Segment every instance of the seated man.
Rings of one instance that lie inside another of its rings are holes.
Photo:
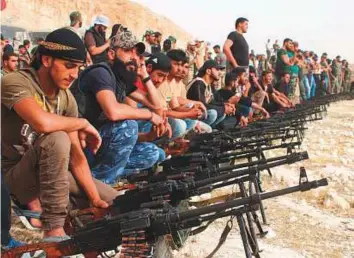
[[[289,99],[282,93],[281,93],[272,87],[273,75],[271,71],[264,71],[262,74],[262,80],[260,81],[260,85],[261,85],[263,90],[267,92],[266,99],[263,105],[264,108],[270,113],[272,113],[280,110],[285,108],[289,108],[293,106],[293,105]]]
[[[162,53],[155,53],[146,61],[147,71],[149,74],[153,83],[158,90],[161,96],[161,101],[163,104],[167,117],[172,129],[172,139],[174,139],[184,135],[188,131],[196,127],[197,121],[189,118],[197,118],[201,113],[201,107],[194,108],[186,107],[181,108],[178,102],[178,96],[185,94],[185,87],[180,87],[173,78],[171,81],[171,74],[175,74],[177,69],[181,69],[173,66],[169,57]],[[139,125],[139,131],[143,132],[147,132],[151,130],[151,123],[143,121]],[[137,103],[128,98],[130,104],[137,108]],[[178,50],[170,50],[174,52]]]
[[[45,241],[59,241],[67,238],[63,228],[66,216],[69,199],[69,192],[77,196],[85,196],[94,207],[107,208],[118,193],[112,188],[92,178],[89,167],[82,148],[88,146],[95,154],[101,144],[101,138],[98,132],[86,119],[78,118],[78,109],[74,98],[68,89],[72,82],[78,75],[79,70],[86,58],[86,50],[80,38],[72,31],[65,29],[59,29],[49,34],[43,44],[39,46],[38,53],[31,68],[12,73],[2,77],[1,89],[2,113],[1,135],[2,139],[2,168],[3,178],[11,193],[20,204],[36,204],[30,209],[41,211],[42,206],[41,220]]]
[[[246,71],[244,68],[235,68],[232,73],[227,73],[225,77],[225,88],[218,91],[218,95],[222,97],[223,101],[231,103],[236,105],[236,117],[239,123],[240,122],[242,126],[246,126],[249,119],[252,119],[252,110],[261,112],[264,117],[270,117],[267,111],[256,103],[252,101],[250,97],[245,96],[244,90],[242,90],[243,86],[248,83]]]
[[[280,79],[281,80],[277,82],[275,86],[275,89],[286,96],[288,96],[289,91],[290,73],[286,72],[285,72],[281,75]]]
[[[174,111],[178,111],[183,113],[187,113],[193,110],[199,110],[199,113],[202,112],[202,116],[198,115],[200,116],[194,118],[186,117],[185,121],[187,125],[187,131],[198,126],[197,131],[201,130],[209,132],[213,131],[209,125],[215,122],[216,118],[217,118],[215,110],[207,110],[204,104],[200,101],[198,101],[187,99],[186,85],[183,82],[183,80],[186,75],[186,68],[189,64],[187,55],[184,51],[175,49],[168,52],[167,55],[170,59],[172,68],[167,78],[166,82],[163,86],[158,89],[163,92],[167,91],[163,87],[171,88],[175,94],[172,98],[169,104],[170,108]]]
[[[132,172],[152,167],[156,162],[163,158],[162,153],[155,144],[140,141],[138,131],[138,124],[136,120],[149,120],[156,126],[163,127],[158,131],[162,134],[167,133],[161,117],[148,109],[135,109],[123,102],[127,96],[149,108],[155,110],[161,109],[160,98],[144,67],[137,68],[138,57],[137,52],[138,46],[140,54],[145,50],[130,31],[123,31],[111,39],[111,44],[108,53],[109,64],[103,63],[91,66],[81,73],[76,85],[73,85],[72,89],[79,104],[79,110],[99,131],[102,137],[103,143],[96,156],[91,163],[91,170],[94,177],[110,184],[115,183],[118,178]],[[146,86],[147,92],[138,91],[134,85],[138,75]]]
[[[208,59],[200,69],[197,76],[187,87],[187,98],[193,100],[202,102],[206,106],[208,110],[213,109],[217,111],[217,118],[214,123],[210,124],[212,128],[215,128],[218,124],[224,120],[226,115],[230,115],[234,113],[235,109],[234,105],[229,103],[225,103],[218,101],[214,99],[214,90],[211,85],[215,81],[220,79],[217,62]]]

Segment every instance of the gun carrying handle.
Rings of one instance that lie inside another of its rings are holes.
[[[80,216],[88,215],[92,216],[92,220],[94,221],[103,217],[108,213],[110,212],[110,208],[102,209],[104,208],[98,208],[92,207],[94,208],[90,208],[81,210],[74,210],[70,211],[66,218],[64,226],[64,231],[65,229],[66,234],[70,235],[74,234],[73,221],[77,222],[74,224],[78,224],[81,223],[80,220]]]

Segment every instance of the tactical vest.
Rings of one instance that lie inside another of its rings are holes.
[[[85,34],[85,39],[88,32],[91,32],[94,38],[96,43],[96,47],[99,47],[105,44],[106,42],[105,38],[101,35],[100,35],[93,27],[88,30],[87,30]],[[102,62],[107,62],[108,59],[107,54],[107,48],[106,50],[101,53],[102,54],[95,55],[91,55],[92,60],[94,64]]]

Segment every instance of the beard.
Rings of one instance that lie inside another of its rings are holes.
[[[130,61],[126,63],[125,63],[118,58],[116,57],[112,66],[112,70],[115,76],[121,80],[121,81],[127,85],[130,85],[135,84],[136,81],[138,76],[136,71],[137,69],[137,63],[134,61]],[[135,68],[134,70],[128,70],[128,66],[131,66]]]

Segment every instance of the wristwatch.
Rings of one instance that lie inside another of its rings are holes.
[[[146,84],[149,80],[151,80],[150,76],[147,77],[142,80],[142,83]]]

